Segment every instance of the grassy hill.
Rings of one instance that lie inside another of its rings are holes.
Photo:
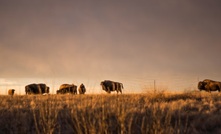
[[[91,134],[106,133],[115,134],[119,133],[124,134],[137,134],[141,133],[154,134],[179,134],[194,133],[198,134],[209,133],[221,133],[221,95],[218,93],[194,92],[178,93],[168,93],[161,91],[163,92],[151,92],[144,94],[100,95],[55,95],[43,96],[39,95],[21,96],[0,96],[0,133],[37,133],[42,134],[59,133],[63,134],[76,133],[81,134],[86,133]]]

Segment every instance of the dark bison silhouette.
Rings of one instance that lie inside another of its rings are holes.
[[[198,85],[198,89],[201,90],[199,91],[204,90],[208,92],[215,91],[219,91],[220,93],[221,89],[221,82],[216,81],[208,79],[206,79],[204,80],[199,82]]]
[[[73,84],[62,84],[59,89],[58,91],[57,89],[57,94],[67,94],[65,93],[77,94],[77,86]]]
[[[83,83],[79,86],[78,90],[79,94],[85,94],[86,90],[86,89]]]
[[[13,96],[15,91],[15,89],[9,89],[8,91],[8,95],[9,95]]]
[[[40,94],[49,93],[49,89],[50,89],[47,85],[42,83],[38,84],[32,83],[34,84],[30,84],[26,86],[25,87],[26,96],[28,94]]]
[[[111,93],[111,91],[117,91],[117,94],[119,91],[122,95],[123,84],[119,82],[116,82],[108,80],[105,80],[103,81],[99,84],[103,87],[101,88],[108,93]]]

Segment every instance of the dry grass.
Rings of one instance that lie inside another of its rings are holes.
[[[74,133],[83,134],[96,134],[100,133],[115,134],[119,133],[124,134],[137,134],[141,133],[146,134],[185,134],[194,133],[198,134],[209,133],[221,133],[220,123],[221,125],[221,95],[218,93],[192,92],[180,93],[167,93],[163,91],[161,92],[151,92],[144,94],[103,95],[61,95],[39,96],[16,96],[12,97],[8,96],[0,96],[0,133],[22,133],[55,134],[59,133],[64,134]]]

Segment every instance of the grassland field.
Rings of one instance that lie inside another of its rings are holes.
[[[0,96],[0,134],[27,134],[31,133],[44,134],[209,134],[207,133],[216,134],[221,133],[221,94],[215,92],[211,93],[194,91],[196,92],[171,93],[173,92],[158,91],[160,92],[149,92],[141,94],[117,94],[79,95],[50,95],[46,96],[38,95],[30,95]]]

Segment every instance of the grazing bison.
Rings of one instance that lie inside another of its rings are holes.
[[[9,95],[13,96],[15,91],[14,89],[9,89],[8,91],[8,95]]]
[[[221,89],[221,82],[215,81],[209,79],[205,79],[205,80],[199,82],[198,85],[198,89],[201,90],[199,91],[204,90],[208,92],[215,91],[219,91],[220,93]]]
[[[111,91],[116,91],[118,92],[116,93],[121,92],[122,95],[123,84],[121,83],[108,80],[104,80],[106,81],[103,81],[99,84],[101,85],[103,90],[109,93],[111,93]]]
[[[83,83],[82,83],[78,89],[79,94],[85,94],[86,90],[86,89]]]
[[[77,86],[73,84],[62,84],[59,89],[58,91],[57,89],[57,94],[67,94],[65,93],[77,94]]]
[[[45,85],[47,84],[39,83],[41,84],[37,84],[33,83],[35,84],[30,84],[26,86],[25,87],[26,96],[28,94],[40,94],[49,93],[49,87]]]

